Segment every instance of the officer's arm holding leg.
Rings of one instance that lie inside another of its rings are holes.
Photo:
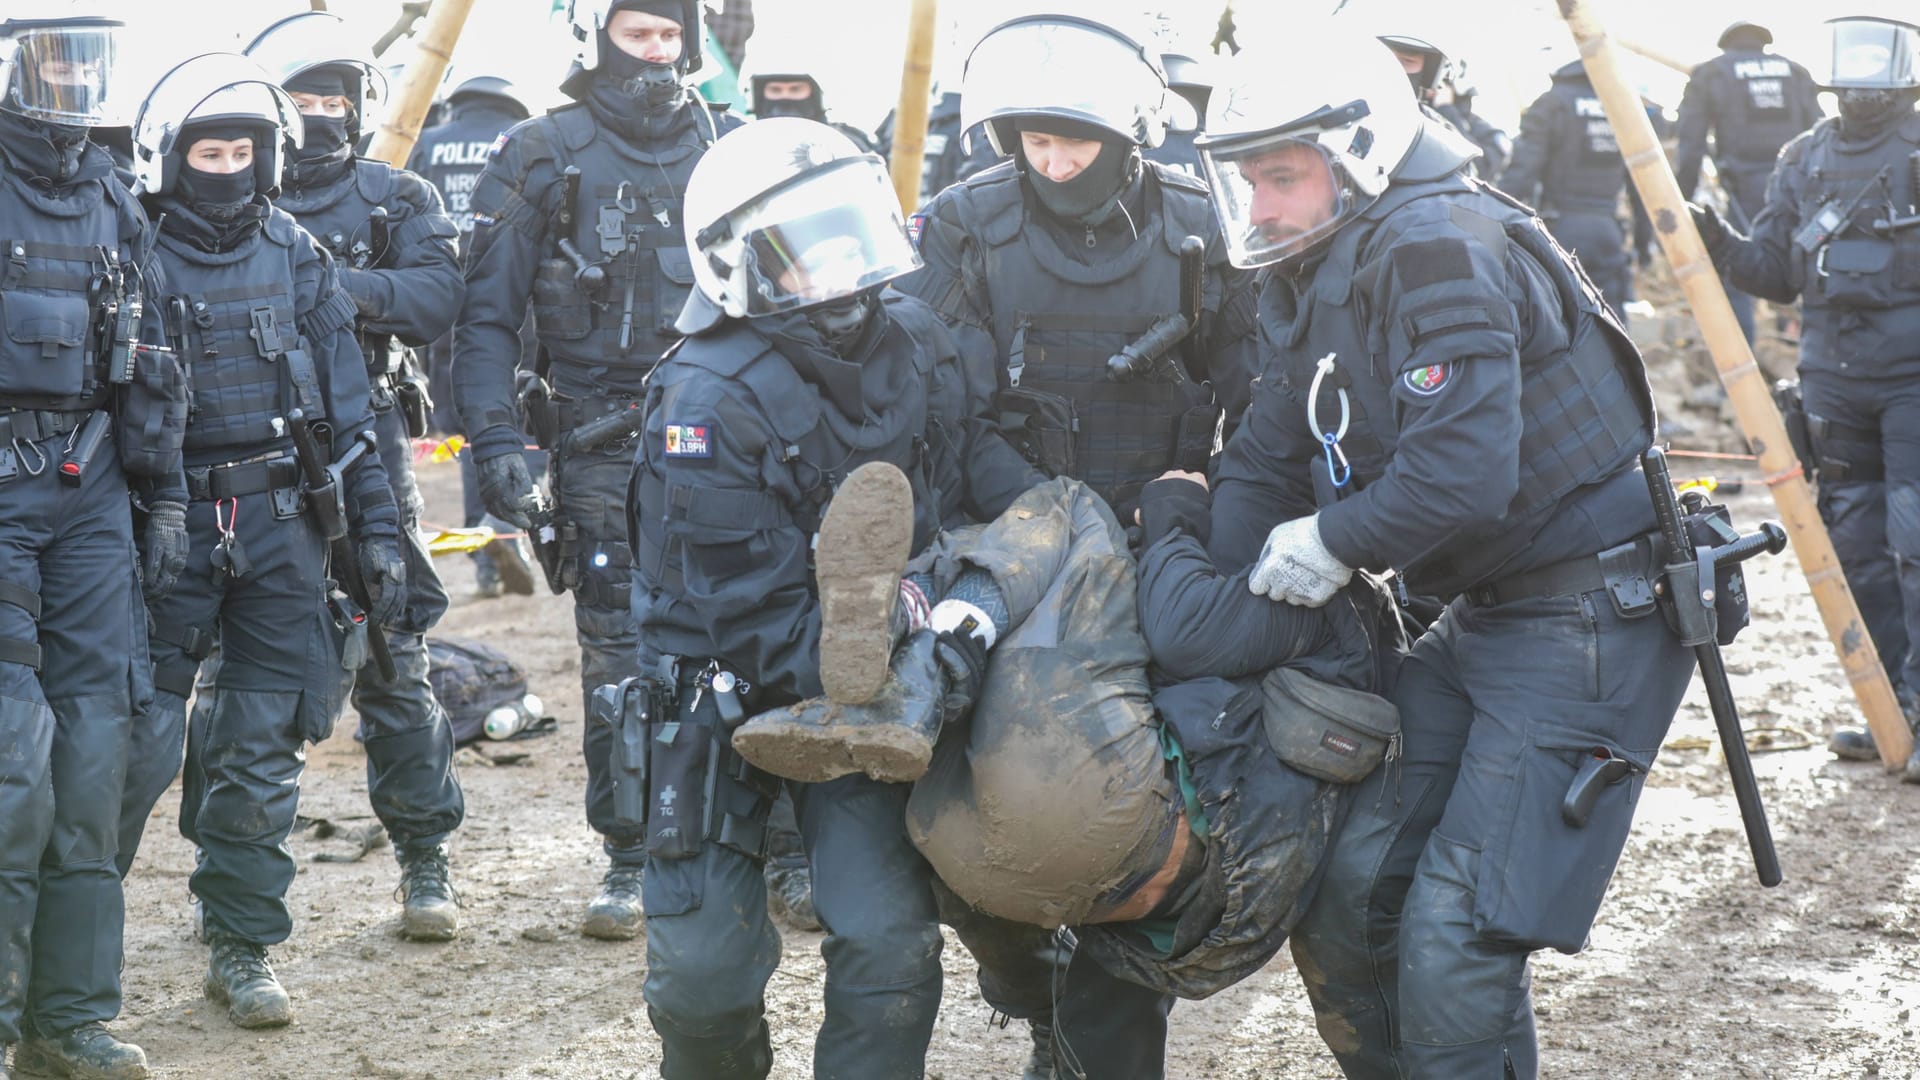
[[[402,171],[395,171],[393,197],[389,200],[388,251],[375,251],[373,265],[365,269],[341,268],[342,282],[355,301],[364,331],[395,335],[409,347],[424,346],[449,331],[460,312],[464,290],[457,248],[457,227],[444,211],[439,193],[418,176]]]

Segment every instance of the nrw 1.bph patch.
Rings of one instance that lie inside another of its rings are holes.
[[[1412,392],[1424,396],[1429,396],[1439,393],[1450,381],[1451,372],[1449,364],[1442,363],[1409,370],[1403,376],[1404,383]]]
[[[689,425],[667,424],[664,430],[665,456],[671,458],[712,458],[711,429],[709,425]]]

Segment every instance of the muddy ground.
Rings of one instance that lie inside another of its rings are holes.
[[[1749,565],[1756,623],[1728,652],[1729,669],[1751,726],[1773,729],[1755,760],[1788,880],[1773,891],[1757,886],[1700,689],[1695,686],[1648,786],[1635,831],[1588,950],[1577,958],[1549,954],[1537,960],[1535,994],[1547,1077],[1920,1077],[1914,1006],[1920,1005],[1920,843],[1920,787],[1903,785],[1873,765],[1836,763],[1819,747],[1829,729],[1856,714],[1791,554]],[[393,859],[384,848],[357,863],[313,862],[316,853],[350,851],[347,841],[296,834],[295,935],[272,955],[297,1007],[297,1024],[280,1032],[241,1032],[201,997],[206,950],[192,940],[187,880],[193,853],[175,832],[176,797],[163,799],[128,891],[126,1005],[116,1031],[144,1046],[161,1078],[606,1078],[656,1075],[657,1051],[641,1000],[645,942],[605,943],[580,937],[576,921],[604,866],[596,839],[583,820],[577,656],[568,601],[549,596],[476,600],[468,561],[455,555],[440,562],[455,601],[442,629],[502,645],[530,669],[534,688],[561,719],[558,736],[479,748],[528,755],[515,766],[462,757],[469,820],[452,845],[466,928],[453,944],[419,945],[399,940]],[[1339,1076],[1313,1029],[1298,981],[1284,955],[1255,977],[1207,1002],[1179,1004],[1173,1015],[1169,1075],[1184,1078],[1314,1078]],[[945,999],[929,1057],[929,1076],[951,1080],[1017,1077],[1028,1043],[1022,1029],[991,1029],[966,953],[949,939]],[[820,935],[788,932],[786,955],[768,990],[779,1078],[805,1077],[820,1012]],[[369,823],[363,762],[348,716],[333,739],[313,750],[303,786],[302,814],[352,827]],[[433,520],[450,520],[459,506],[457,469],[422,465]],[[1676,473],[1751,476],[1742,464],[1680,459]],[[1749,524],[1770,511],[1752,487],[1732,501]],[[1710,405],[1690,417],[1715,447]]]

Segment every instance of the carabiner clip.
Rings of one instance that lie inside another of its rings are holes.
[[[1329,475],[1335,488],[1343,488],[1351,479],[1351,467],[1335,436],[1328,434],[1322,437]]]
[[[1329,353],[1317,362],[1315,375],[1311,383],[1306,408],[1310,429],[1323,444],[1330,479],[1336,488],[1344,487],[1351,479],[1351,467],[1339,444],[1349,429],[1351,417],[1350,402],[1345,387],[1335,387],[1340,410],[1339,422],[1336,430],[1329,432],[1322,429],[1318,421],[1317,408],[1324,379],[1336,369],[1336,353]]]

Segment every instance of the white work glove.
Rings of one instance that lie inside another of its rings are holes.
[[[1316,514],[1278,525],[1271,531],[1249,580],[1250,591],[1274,600],[1309,607],[1322,607],[1352,578],[1353,569],[1340,562],[1321,541]]]

